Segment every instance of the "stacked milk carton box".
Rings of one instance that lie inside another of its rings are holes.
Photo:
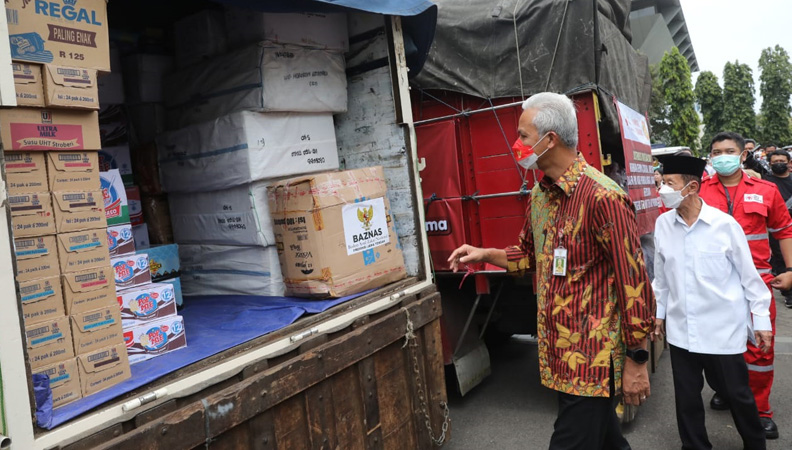
[[[346,77],[343,53],[348,49],[345,14],[310,15],[253,13],[231,9],[224,15],[227,47],[216,40],[192,48],[188,45],[196,41],[187,34],[175,33],[176,60],[193,62],[165,78],[166,121],[170,131],[159,135],[156,142],[161,188],[168,193],[174,238],[179,245],[184,295],[212,294],[283,295],[285,290],[269,210],[267,187],[274,179],[337,169],[339,165],[332,113],[345,112],[347,105]],[[204,12],[184,20],[190,23],[215,23],[209,29],[218,30],[216,12]],[[200,56],[182,54],[186,48]]]
[[[116,290],[115,295],[120,312],[123,338],[131,365],[186,346],[186,338],[183,320],[177,313],[176,292],[172,283],[152,283],[152,255],[149,249],[137,249],[124,196],[125,191],[122,179],[117,168],[101,174],[103,194],[109,227],[105,236],[112,253],[111,262]],[[156,263],[156,267],[160,267],[162,263]]]
[[[80,0],[81,15],[41,14],[25,0],[7,0],[6,7],[13,74],[19,107],[0,111],[0,134],[8,163],[10,199],[20,293],[27,334],[28,354],[33,372],[48,374],[55,407],[114,385],[130,376],[116,303],[105,230],[107,226],[100,189],[97,151],[101,149],[98,119],[98,74],[111,71],[105,0]],[[49,12],[69,10],[75,2],[67,0],[52,0],[47,3]]]

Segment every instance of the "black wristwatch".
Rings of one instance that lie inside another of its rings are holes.
[[[787,267],[786,270],[786,272],[792,272],[792,267]]]
[[[638,364],[642,364],[646,363],[649,359],[649,352],[642,348],[634,350],[628,349],[626,351],[626,356],[628,357]]]

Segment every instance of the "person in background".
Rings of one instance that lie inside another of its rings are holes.
[[[702,183],[700,197],[707,204],[732,216],[741,226],[748,241],[755,266],[771,293],[773,288],[784,290],[792,288],[792,268],[774,277],[770,263],[771,252],[768,238],[770,234],[778,240],[786,267],[792,267],[792,219],[776,186],[766,181],[748,177],[739,167],[746,157],[742,135],[731,132],[721,132],[714,137],[710,145],[710,155],[717,174]],[[769,402],[774,376],[774,348],[772,344],[767,352],[762,351],[754,344],[749,342],[744,356],[748,365],[750,385],[754,394],[760,417],[768,439],[776,439],[779,435],[777,426],[773,420],[773,412]],[[717,390],[710,403],[713,409],[729,409],[728,401]],[[775,302],[770,303],[770,317],[774,333],[776,311]]]
[[[537,277],[537,327],[540,378],[543,385],[557,392],[559,410],[549,448],[566,450],[629,449],[629,444],[623,436],[615,410],[618,393],[622,391],[626,405],[641,405],[649,396],[647,338],[654,328],[654,297],[648,277],[638,235],[634,206],[628,195],[612,180],[588,164],[577,151],[578,129],[574,103],[567,97],[553,92],[532,95],[524,103],[514,150],[517,161],[525,169],[540,169],[545,175],[533,188],[528,200],[524,225],[515,246],[502,249],[487,249],[464,245],[455,250],[448,259],[454,273],[463,265],[486,262],[516,273],[534,270]]]
[[[772,296],[754,267],[747,240],[740,226],[731,216],[706,204],[698,195],[705,161],[687,156],[672,156],[665,160],[664,185],[659,192],[665,204],[672,210],[657,218],[655,230],[655,278],[653,286],[657,300],[656,325],[652,339],[663,336],[663,325],[670,348],[678,430],[684,449],[712,449],[705,425],[705,414],[701,393],[704,383],[703,372],[727,401],[745,449],[762,450],[766,448],[765,435],[750,387],[746,362],[742,355],[749,337],[758,341],[763,350],[768,350],[772,340],[769,308]]]
[[[745,157],[743,161],[743,167],[754,171],[759,174],[759,178],[768,175],[770,171],[769,165],[764,159],[761,149],[754,139],[745,139]]]
[[[762,175],[759,173],[751,169],[743,169],[746,174],[750,177],[758,179],[762,179]]]
[[[745,151],[752,154],[754,151],[757,145],[756,141],[752,139],[745,139]]]
[[[659,189],[662,183],[663,172],[662,171],[662,167],[658,166],[657,166],[655,167],[654,168],[654,177],[655,181],[656,189]]]
[[[789,168],[790,160],[790,155],[781,149],[769,154],[770,166],[773,173],[764,178],[777,186],[782,198],[785,202],[787,210],[792,214],[792,179]],[[779,274],[787,271],[787,266],[784,261],[778,241],[771,236],[770,241],[772,254],[771,263],[774,273]],[[792,290],[786,290],[781,292],[785,300],[785,306],[792,309]]]
[[[774,144],[769,144],[764,146],[764,148],[760,149],[762,153],[761,152],[761,157],[765,160],[769,158],[769,155],[777,150],[777,146]]]

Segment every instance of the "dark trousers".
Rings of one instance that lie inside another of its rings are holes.
[[[670,350],[675,393],[677,423],[683,449],[697,450],[702,449],[712,449],[705,426],[705,411],[701,393],[704,382],[703,372],[712,387],[729,402],[734,423],[743,441],[744,448],[748,450],[762,450],[766,448],[764,431],[761,424],[753,394],[749,386],[747,366],[742,354],[730,355],[715,355],[692,353],[684,349],[671,345]]]
[[[558,392],[559,410],[549,448],[551,450],[629,450],[631,447],[621,433],[620,423],[615,411],[616,404],[615,399],[614,377],[611,375],[611,398],[593,397],[582,397]]]

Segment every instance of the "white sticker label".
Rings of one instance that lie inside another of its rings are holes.
[[[763,196],[759,194],[750,194],[746,193],[745,195],[744,193],[744,202],[753,202],[763,204]]]
[[[385,206],[383,198],[370,200],[346,205],[342,209],[343,224],[348,255],[359,253],[388,243],[390,240]]]

